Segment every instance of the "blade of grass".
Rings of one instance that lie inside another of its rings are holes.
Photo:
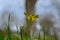
[[[7,30],[6,30],[8,38],[8,40],[11,40],[11,35],[10,24],[9,26],[10,22],[10,15],[9,13],[8,21]]]
[[[0,40],[4,40],[3,33],[2,35],[2,31],[0,31]]]
[[[40,31],[39,33],[38,40],[40,40]]]

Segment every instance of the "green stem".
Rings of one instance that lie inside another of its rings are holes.
[[[40,40],[40,31],[39,34],[38,40]]]
[[[45,31],[44,34],[44,39],[42,40],[45,40]]]

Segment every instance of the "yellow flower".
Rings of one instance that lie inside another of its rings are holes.
[[[40,15],[31,14],[25,13],[25,15],[27,19],[28,20],[32,22],[34,22],[39,16]]]
[[[34,16],[32,16],[32,21],[31,19],[32,22],[36,20]]]
[[[28,18],[26,19],[31,20],[32,15],[30,15],[26,17]]]
[[[32,15],[32,22],[36,20],[39,16],[40,15]]]

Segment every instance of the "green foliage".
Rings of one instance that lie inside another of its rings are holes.
[[[40,40],[40,31],[39,33],[38,40]]]
[[[4,40],[4,37],[1,30],[0,32],[0,40]]]
[[[20,30],[20,34],[21,40],[23,40],[25,36],[24,26],[21,26]]]
[[[28,37],[24,29],[24,25],[22,26],[20,26],[20,31],[19,33],[18,28],[16,24],[17,30],[17,34],[12,33],[10,29],[10,24],[9,26],[10,22],[10,13],[8,19],[8,23],[7,27],[5,31],[6,31],[6,36],[2,36],[5,34],[2,34],[1,30],[0,33],[0,40],[50,40],[54,40],[54,37],[52,36],[46,36],[48,35],[42,36],[41,37],[40,33],[39,31],[39,36],[38,37],[34,37],[32,34],[32,33],[31,31]],[[44,38],[45,36],[45,39]]]

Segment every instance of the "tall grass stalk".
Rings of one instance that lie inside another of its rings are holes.
[[[39,33],[38,40],[40,40],[40,31]]]

